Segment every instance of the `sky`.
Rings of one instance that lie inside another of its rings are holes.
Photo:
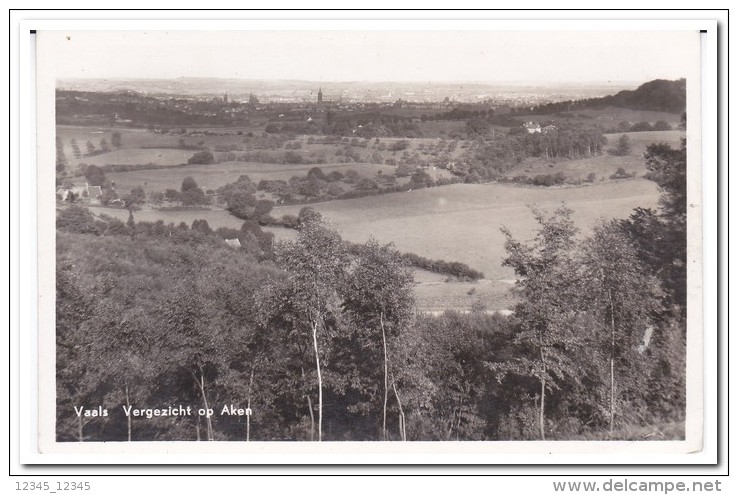
[[[38,60],[53,63],[57,79],[88,78],[147,78],[162,79],[191,77],[239,78],[257,80],[362,81],[374,82],[389,81],[443,82],[450,81],[544,83],[631,82],[685,77],[690,63],[695,63],[698,34],[690,31],[465,31],[97,31],[46,31],[38,34],[46,40],[38,45]]]

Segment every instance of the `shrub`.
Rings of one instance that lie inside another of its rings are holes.
[[[212,164],[214,161],[214,155],[208,150],[204,150],[194,154],[188,161],[188,164]]]
[[[400,151],[404,150],[408,148],[410,143],[408,140],[399,140],[394,142],[390,145],[388,149],[391,151],[395,152],[396,151]]]

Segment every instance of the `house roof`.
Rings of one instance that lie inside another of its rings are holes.
[[[236,248],[240,248],[241,246],[240,240],[237,238],[233,238],[235,239],[226,239],[225,241],[228,246]]]

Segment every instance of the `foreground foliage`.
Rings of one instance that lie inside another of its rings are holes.
[[[683,435],[685,400],[685,272],[683,180],[681,152],[660,145],[649,149],[649,162],[664,192],[660,211],[637,210],[627,222],[603,222],[586,237],[578,233],[565,206],[551,214],[533,211],[540,228],[532,241],[518,241],[508,234],[506,263],[517,271],[519,303],[511,317],[474,312],[426,316],[415,313],[411,274],[402,255],[391,245],[348,246],[317,217],[303,216],[295,242],[276,243],[251,219],[239,230],[223,229],[213,232],[204,220],[180,226],[135,222],[132,212],[128,223],[92,215],[89,210],[74,205],[59,210],[57,228],[57,436],[60,441],[241,440],[470,440],[662,438]],[[214,411],[214,415],[145,416],[145,409],[181,406]],[[78,414],[78,409],[95,410],[107,409],[108,415]],[[126,415],[123,410],[144,409],[143,415]],[[666,424],[669,428],[655,435],[653,425]],[[239,240],[237,250],[224,240]]]

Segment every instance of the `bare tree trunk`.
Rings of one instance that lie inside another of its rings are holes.
[[[456,417],[456,408],[454,408],[452,412],[451,418],[449,422],[449,427],[446,434],[446,440],[450,439],[453,432],[453,428]]]
[[[380,323],[382,332],[382,336],[384,353],[384,392],[383,415],[383,440],[387,440],[386,417],[387,419],[388,387],[388,356],[387,349],[386,334],[383,319],[383,312],[380,312]]]
[[[246,442],[250,441],[250,425],[251,407],[250,409],[251,401],[251,394],[253,383],[254,377],[255,365],[252,366],[249,385],[247,399],[247,407],[248,413],[246,417],[246,425],[247,429],[246,434]]]
[[[462,416],[463,398],[460,400],[458,417],[456,429],[456,439],[458,442],[459,438],[459,433]]]
[[[322,378],[321,371],[317,338],[317,333],[318,321],[314,321],[312,326],[313,340],[318,382],[318,442],[322,441]]]
[[[545,440],[545,419],[544,415],[545,395],[546,379],[542,377],[541,382],[541,394],[540,413],[539,418],[540,428],[541,440]]]
[[[611,384],[610,397],[610,421],[609,430],[611,437],[614,429],[615,398],[615,389],[614,366],[615,344],[615,317],[614,304],[612,298],[612,291],[609,289],[609,295],[611,315],[611,345],[610,368],[610,380]]]
[[[127,418],[127,432],[128,442],[130,442],[132,438],[132,419],[130,413]],[[126,404],[130,411],[130,403],[128,386],[127,383],[125,387],[126,399]]]
[[[400,434],[402,441],[406,441],[406,424],[404,411],[402,406],[402,402],[398,393],[395,382],[394,377],[392,377],[392,387],[395,394],[396,399],[398,403],[399,413],[399,426]]]
[[[78,439],[79,443],[84,441],[83,430],[83,420],[81,415],[82,414],[78,415]]]
[[[307,400],[310,417],[311,423],[310,436],[310,440],[313,441],[314,439],[315,422],[314,413],[310,396],[307,393],[305,396]],[[304,369],[301,364],[301,375],[304,381],[305,375]]]
[[[541,439],[545,441],[545,403],[546,377],[546,365],[542,339],[539,335],[540,343],[540,352],[541,360],[543,368],[543,372],[541,378],[541,398],[539,418],[540,427]]]
[[[197,414],[196,431],[197,441],[201,441],[200,426],[200,416],[198,415]]]
[[[205,385],[204,378],[204,373],[201,365],[199,368],[200,372],[200,380],[195,379],[198,383],[201,393],[206,413],[209,412],[209,406],[206,395]],[[207,427],[206,431],[207,435],[207,440],[213,442],[214,438],[212,426],[212,421],[209,415],[206,415],[206,423]]]

